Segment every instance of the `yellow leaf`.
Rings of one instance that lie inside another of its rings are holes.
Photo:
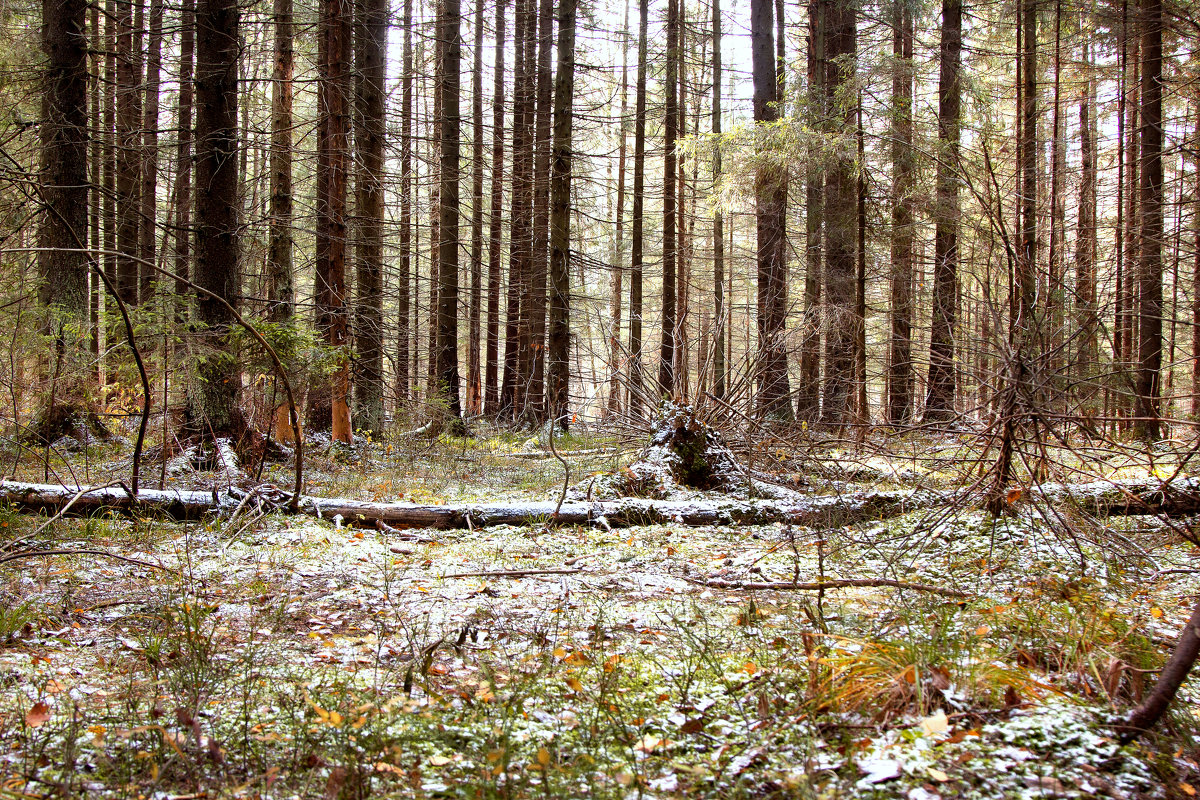
[[[981,625],[975,631],[976,635],[981,637],[986,636],[990,632],[990,628],[986,625]]]
[[[614,654],[606,660],[603,666],[603,672],[610,673],[615,669],[615,665],[621,660],[621,654]]]
[[[1164,613],[1161,608],[1157,607],[1152,607],[1150,612],[1153,618],[1158,619],[1162,617]]]
[[[750,675],[753,675],[760,670],[753,662],[747,660],[740,670]]]
[[[1197,790],[1193,786],[1186,782],[1180,782],[1179,787],[1186,795],[1190,796],[1194,796],[1197,794]]]
[[[576,651],[569,656],[564,662],[574,666],[582,666],[590,663],[590,658],[582,652]]]
[[[560,659],[560,660],[566,657],[567,653],[566,653],[565,649],[560,646],[555,648],[553,652],[554,657]]]
[[[583,692],[583,685],[578,679],[572,676],[566,679],[566,683],[571,690],[577,693]]]
[[[451,758],[444,756],[438,755],[430,757],[430,764],[434,766],[443,766],[451,763]]]
[[[487,752],[487,760],[490,762],[496,762],[503,758],[505,751],[504,749],[498,749]]]
[[[937,734],[946,732],[949,727],[948,718],[943,710],[939,709],[937,713],[922,720],[921,727],[924,732],[930,734]]]
[[[949,776],[944,772],[932,767],[927,768],[927,770],[929,777],[938,782],[946,782],[949,780]]]
[[[646,734],[635,747],[636,750],[648,753],[666,743],[664,740],[651,734]]]
[[[540,765],[544,767],[549,765],[551,758],[549,751],[545,748],[539,748],[537,755],[537,760]]]

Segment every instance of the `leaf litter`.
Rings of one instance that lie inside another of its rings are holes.
[[[110,521],[56,522],[57,545],[104,546],[172,569],[172,573],[63,556],[31,560],[3,575],[6,604],[32,603],[39,616],[0,648],[0,764],[5,790],[31,796],[259,797],[532,795],[626,797],[846,796],[891,798],[1171,797],[1196,782],[1196,749],[1182,744],[1196,727],[1197,681],[1187,684],[1173,740],[1121,748],[1110,735],[1114,715],[1142,692],[1200,589],[1196,574],[1165,572],[1200,568],[1194,548],[1169,542],[1155,525],[1130,519],[1091,529],[1086,539],[1066,534],[1052,516],[1030,511],[997,521],[970,511],[943,518],[925,513],[833,531],[769,526],[644,526],[615,531],[504,526],[475,531],[422,533],[415,542],[330,521],[267,517],[248,527],[215,520],[205,525]],[[967,590],[972,599],[960,603],[904,590],[856,588],[820,593],[746,593],[702,586],[706,578],[784,582],[876,575]],[[579,573],[535,574],[571,564]]]

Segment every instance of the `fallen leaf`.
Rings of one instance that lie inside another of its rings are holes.
[[[431,757],[429,760],[431,765],[436,766],[443,766],[451,763],[451,759],[445,756],[437,755]]]
[[[939,782],[946,782],[950,780],[949,776],[945,772],[929,766],[926,771],[930,778]]]
[[[32,728],[38,728],[48,721],[50,714],[48,705],[44,702],[39,701],[32,706],[26,714],[25,719],[27,725]]]
[[[935,714],[922,720],[921,725],[921,729],[928,734],[937,734],[946,732],[949,727],[948,719],[944,711],[940,709]]]

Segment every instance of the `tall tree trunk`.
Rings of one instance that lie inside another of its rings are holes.
[[[500,319],[499,313],[502,276],[503,216],[504,134],[504,95],[505,17],[506,0],[499,0],[496,11],[495,55],[494,59],[492,164],[489,227],[489,253],[487,319],[484,389],[484,414],[493,418],[499,414],[498,358]]]
[[[483,40],[483,0],[475,0],[474,58],[472,76],[472,204],[469,299],[468,304],[468,335],[466,412],[476,416],[482,412],[482,380],[480,359],[483,267],[483,225],[484,147],[482,62]]]
[[[107,131],[101,127],[104,116],[103,105],[104,58],[106,47],[103,40],[99,2],[93,2],[88,11],[88,33],[90,40],[90,58],[88,96],[89,151],[87,156],[89,177],[88,220],[90,243],[89,266],[94,267],[102,264],[102,190],[104,153]],[[103,286],[98,276],[90,271],[88,277],[88,322],[90,345],[99,384],[103,384],[104,374],[103,363],[99,358],[102,348],[100,320]]]
[[[661,304],[662,308],[660,353],[658,375],[658,394],[670,396],[673,392],[676,314],[676,257],[677,253],[676,230],[677,219],[676,146],[678,122],[677,96],[679,60],[679,0],[668,0],[666,31],[665,101],[664,106],[664,151],[662,256],[663,262]]]
[[[644,244],[643,222],[644,198],[645,158],[648,25],[648,0],[639,0],[639,31],[637,80],[635,94],[634,158],[629,310],[630,324],[629,352],[630,414],[636,417],[641,407],[642,377],[643,248]]]
[[[1162,0],[1143,0],[1141,20],[1142,52],[1140,154],[1140,188],[1139,339],[1137,379],[1138,413],[1137,433],[1143,439],[1152,440],[1160,437],[1160,376],[1162,357],[1162,317],[1163,309],[1162,286],[1163,185],[1162,146],[1162,49],[1163,11]]]
[[[289,321],[294,313],[292,210],[292,124],[294,60],[293,43],[293,0],[273,0],[273,14],[275,59],[272,86],[272,131],[270,165],[269,235],[267,275],[269,317],[278,323]]]
[[[1194,156],[1193,221],[1194,230],[1192,292],[1192,381],[1190,410],[1193,417],[1200,418],[1200,150]],[[1200,108],[1198,106],[1196,128],[1194,133],[1193,148],[1200,146]]]
[[[551,242],[549,318],[547,360],[548,418],[565,426],[568,422],[569,383],[570,297],[570,235],[573,107],[575,44],[575,0],[559,0],[557,58],[555,82],[553,149],[551,199]]]
[[[116,199],[118,138],[116,121],[118,102],[116,89],[119,79],[119,70],[117,57],[118,19],[115,0],[105,0],[104,11],[105,28],[104,45],[105,82],[104,86],[102,192],[102,238],[105,254],[102,259],[102,268],[110,283],[117,285],[118,204]],[[112,379],[105,357],[100,357],[99,362],[102,384]],[[104,332],[105,348],[112,339],[111,331],[106,328]],[[105,293],[101,292],[105,308],[111,302]]]
[[[758,167],[755,180],[757,250],[757,325],[758,347],[756,373],[758,393],[757,413],[764,418],[788,420],[793,417],[788,397],[787,362],[783,337],[787,303],[785,250],[781,245],[785,235],[786,196],[781,168],[771,165]],[[751,0],[751,39],[754,86],[753,114],[756,124],[771,125],[779,119],[779,74],[774,38],[773,0]]]
[[[820,414],[821,387],[820,382],[821,328],[820,311],[822,288],[821,245],[824,181],[818,152],[811,148],[805,178],[805,226],[806,230],[805,251],[804,316],[800,348],[800,373],[797,394],[797,417],[806,423],[818,421]],[[807,101],[810,115],[824,122],[826,98],[824,84],[826,69],[824,51],[826,28],[824,20],[828,5],[827,0],[810,0],[808,7],[809,31],[806,56],[809,82]]]
[[[361,0],[355,22],[356,114],[355,143],[356,153],[356,217],[358,225],[356,246],[355,415],[357,427],[377,435],[382,433],[384,420],[383,395],[383,251],[384,200],[385,94],[388,0]]]
[[[446,399],[451,431],[456,434],[464,433],[460,395],[458,360],[458,249],[459,245],[460,71],[461,53],[460,0],[442,0],[438,28],[442,51],[440,60],[439,91],[441,99],[440,136],[440,234],[437,279],[438,288],[437,335],[438,348],[437,371],[440,394]]]
[[[714,309],[712,332],[713,395],[722,400],[726,397],[725,330],[724,261],[724,214],[719,204],[714,211],[713,226],[713,287]],[[721,101],[722,79],[722,34],[720,0],[712,0],[713,84],[712,107],[712,133],[719,141],[722,130],[722,108]],[[717,146],[713,152],[713,177],[714,191],[719,191],[722,174],[721,148]]]
[[[500,401],[501,412],[515,419],[523,415],[528,378],[527,362],[523,355],[528,343],[529,293],[533,240],[532,236],[534,91],[532,86],[536,48],[536,8],[533,0],[517,0],[514,33],[514,101],[512,143],[512,195],[510,217],[510,237],[509,282],[507,293],[506,326],[504,364],[505,368]]]
[[[400,167],[401,173],[400,196],[400,222],[398,236],[397,299],[396,386],[398,402],[403,405],[410,397],[411,386],[410,367],[411,352],[409,344],[411,331],[412,309],[411,294],[413,245],[412,240],[412,137],[413,90],[412,35],[412,12],[413,0],[403,0],[402,24],[403,32]]]
[[[426,396],[431,400],[438,396],[439,388],[438,366],[438,313],[439,305],[438,294],[439,286],[438,275],[442,237],[440,228],[441,216],[441,184],[440,173],[442,118],[441,106],[442,98],[440,87],[442,61],[444,57],[444,45],[438,28],[441,16],[441,0],[434,0],[434,61],[435,69],[432,79],[433,110],[426,120],[427,129],[432,134],[426,137],[428,144],[428,160],[430,169],[428,202],[430,236],[429,243],[430,253],[427,309],[426,368]]]
[[[824,213],[827,241],[825,279],[827,312],[831,318],[826,338],[826,366],[821,420],[833,425],[849,422],[854,366],[854,319],[857,235],[857,182],[854,170],[854,158],[846,155],[844,146],[835,158],[826,178]],[[856,46],[856,23],[854,7],[842,0],[833,0],[820,18],[827,31],[825,38],[826,58],[825,90],[830,114],[835,117],[841,103],[840,135],[852,131],[856,120],[855,107],[845,101],[846,88],[854,82]]]
[[[1088,41],[1083,42],[1082,67],[1086,75],[1085,84],[1079,106],[1081,169],[1075,261],[1076,281],[1075,316],[1079,339],[1075,364],[1078,377],[1087,382],[1094,377],[1097,355],[1098,314],[1096,268],[1097,244],[1096,212],[1097,194],[1097,169],[1096,134],[1091,115],[1095,104],[1095,82],[1091,72]],[[1079,394],[1085,402],[1093,396],[1095,388],[1086,382]]]
[[[177,101],[177,136],[174,192],[175,226],[173,236],[173,270],[180,280],[175,283],[176,303],[186,302],[188,295],[187,281],[191,269],[192,203],[193,78],[195,43],[195,0],[183,0],[180,21],[179,69],[179,87]],[[181,317],[186,317],[188,310],[184,307],[177,310]]]
[[[314,276],[318,331],[326,346],[334,349],[335,368],[323,386],[315,387],[310,394],[309,425],[318,430],[329,429],[335,441],[350,442],[349,395],[348,329],[345,268],[347,221],[348,126],[350,93],[349,76],[351,13],[349,0],[322,0],[318,63],[317,209]]]
[[[138,97],[140,77],[134,53],[132,3],[120,0],[117,4],[117,74],[116,78],[117,118],[116,190],[117,194],[117,290],[122,300],[128,304],[137,303],[139,273],[137,259],[139,244],[139,185],[142,145],[140,136],[141,118]]]
[[[1020,195],[1021,223],[1019,229],[1019,252],[1017,262],[1016,290],[1017,294],[1013,327],[1020,331],[1025,344],[1033,345],[1028,336],[1037,333],[1035,302],[1037,291],[1037,87],[1037,0],[1021,0],[1022,49],[1021,58],[1020,152],[1021,191]]]
[[[536,101],[533,145],[534,149],[532,255],[529,288],[528,343],[524,348],[528,389],[525,400],[525,418],[533,423],[545,420],[545,359],[550,210],[550,180],[552,133],[552,96],[553,0],[540,0],[537,18]]]
[[[893,426],[904,425],[913,417],[912,377],[912,350],[914,201],[913,194],[914,171],[913,136],[913,16],[904,0],[893,0],[893,75],[891,121],[893,178],[890,293],[891,301],[891,332],[888,362],[888,381],[887,420]]]
[[[142,127],[143,138],[141,175],[139,245],[139,296],[142,302],[148,302],[152,296],[157,277],[153,266],[156,262],[156,232],[159,108],[162,39],[163,35],[163,0],[151,0],[146,66],[144,111]]]
[[[198,0],[196,15],[197,29],[204,32],[196,42],[196,247],[195,284],[213,294],[198,293],[195,299],[196,320],[208,351],[200,358],[190,400],[190,432],[195,435],[229,436],[239,440],[247,431],[238,403],[241,375],[236,357],[227,349],[233,318],[226,305],[237,307],[239,292],[239,247],[238,214],[239,163],[237,150],[238,98],[239,14],[237,0]]]
[[[627,144],[629,12],[630,1],[626,0],[622,32],[621,101],[619,123],[619,142],[617,174],[617,192],[615,206],[615,242],[613,262],[611,273],[611,292],[609,322],[609,388],[607,400],[606,413],[611,415],[620,412],[622,405],[622,358],[620,341],[622,324],[622,305],[625,243],[624,238]]]
[[[954,417],[956,376],[954,349],[958,300],[958,222],[959,218],[958,179],[960,111],[960,81],[962,34],[962,0],[943,0],[943,15],[939,86],[939,147],[936,178],[934,284],[928,388],[924,415],[925,421],[944,421]]]
[[[1048,367],[1052,374],[1057,374],[1063,362],[1062,352],[1065,295],[1064,268],[1065,222],[1066,211],[1063,183],[1066,168],[1066,149],[1063,137],[1061,90],[1061,52],[1062,0],[1055,1],[1053,72],[1053,103],[1051,119],[1050,160],[1050,236],[1048,257],[1046,307],[1045,318],[1048,329],[1045,334],[1048,351]]]
[[[40,283],[38,296],[41,304],[51,311],[47,321],[60,364],[48,406],[39,422],[47,442],[61,435],[59,418],[77,416],[87,404],[88,372],[84,369],[89,319],[88,271],[88,216],[87,37],[85,31],[87,3],[82,0],[43,0],[42,49],[47,58],[43,74],[40,187],[45,204],[38,233],[38,262]]]

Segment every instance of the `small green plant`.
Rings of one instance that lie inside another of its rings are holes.
[[[40,620],[42,615],[38,610],[37,604],[30,599],[19,603],[8,596],[0,597],[0,642],[7,644],[12,642],[19,634],[30,631],[34,624]]]

